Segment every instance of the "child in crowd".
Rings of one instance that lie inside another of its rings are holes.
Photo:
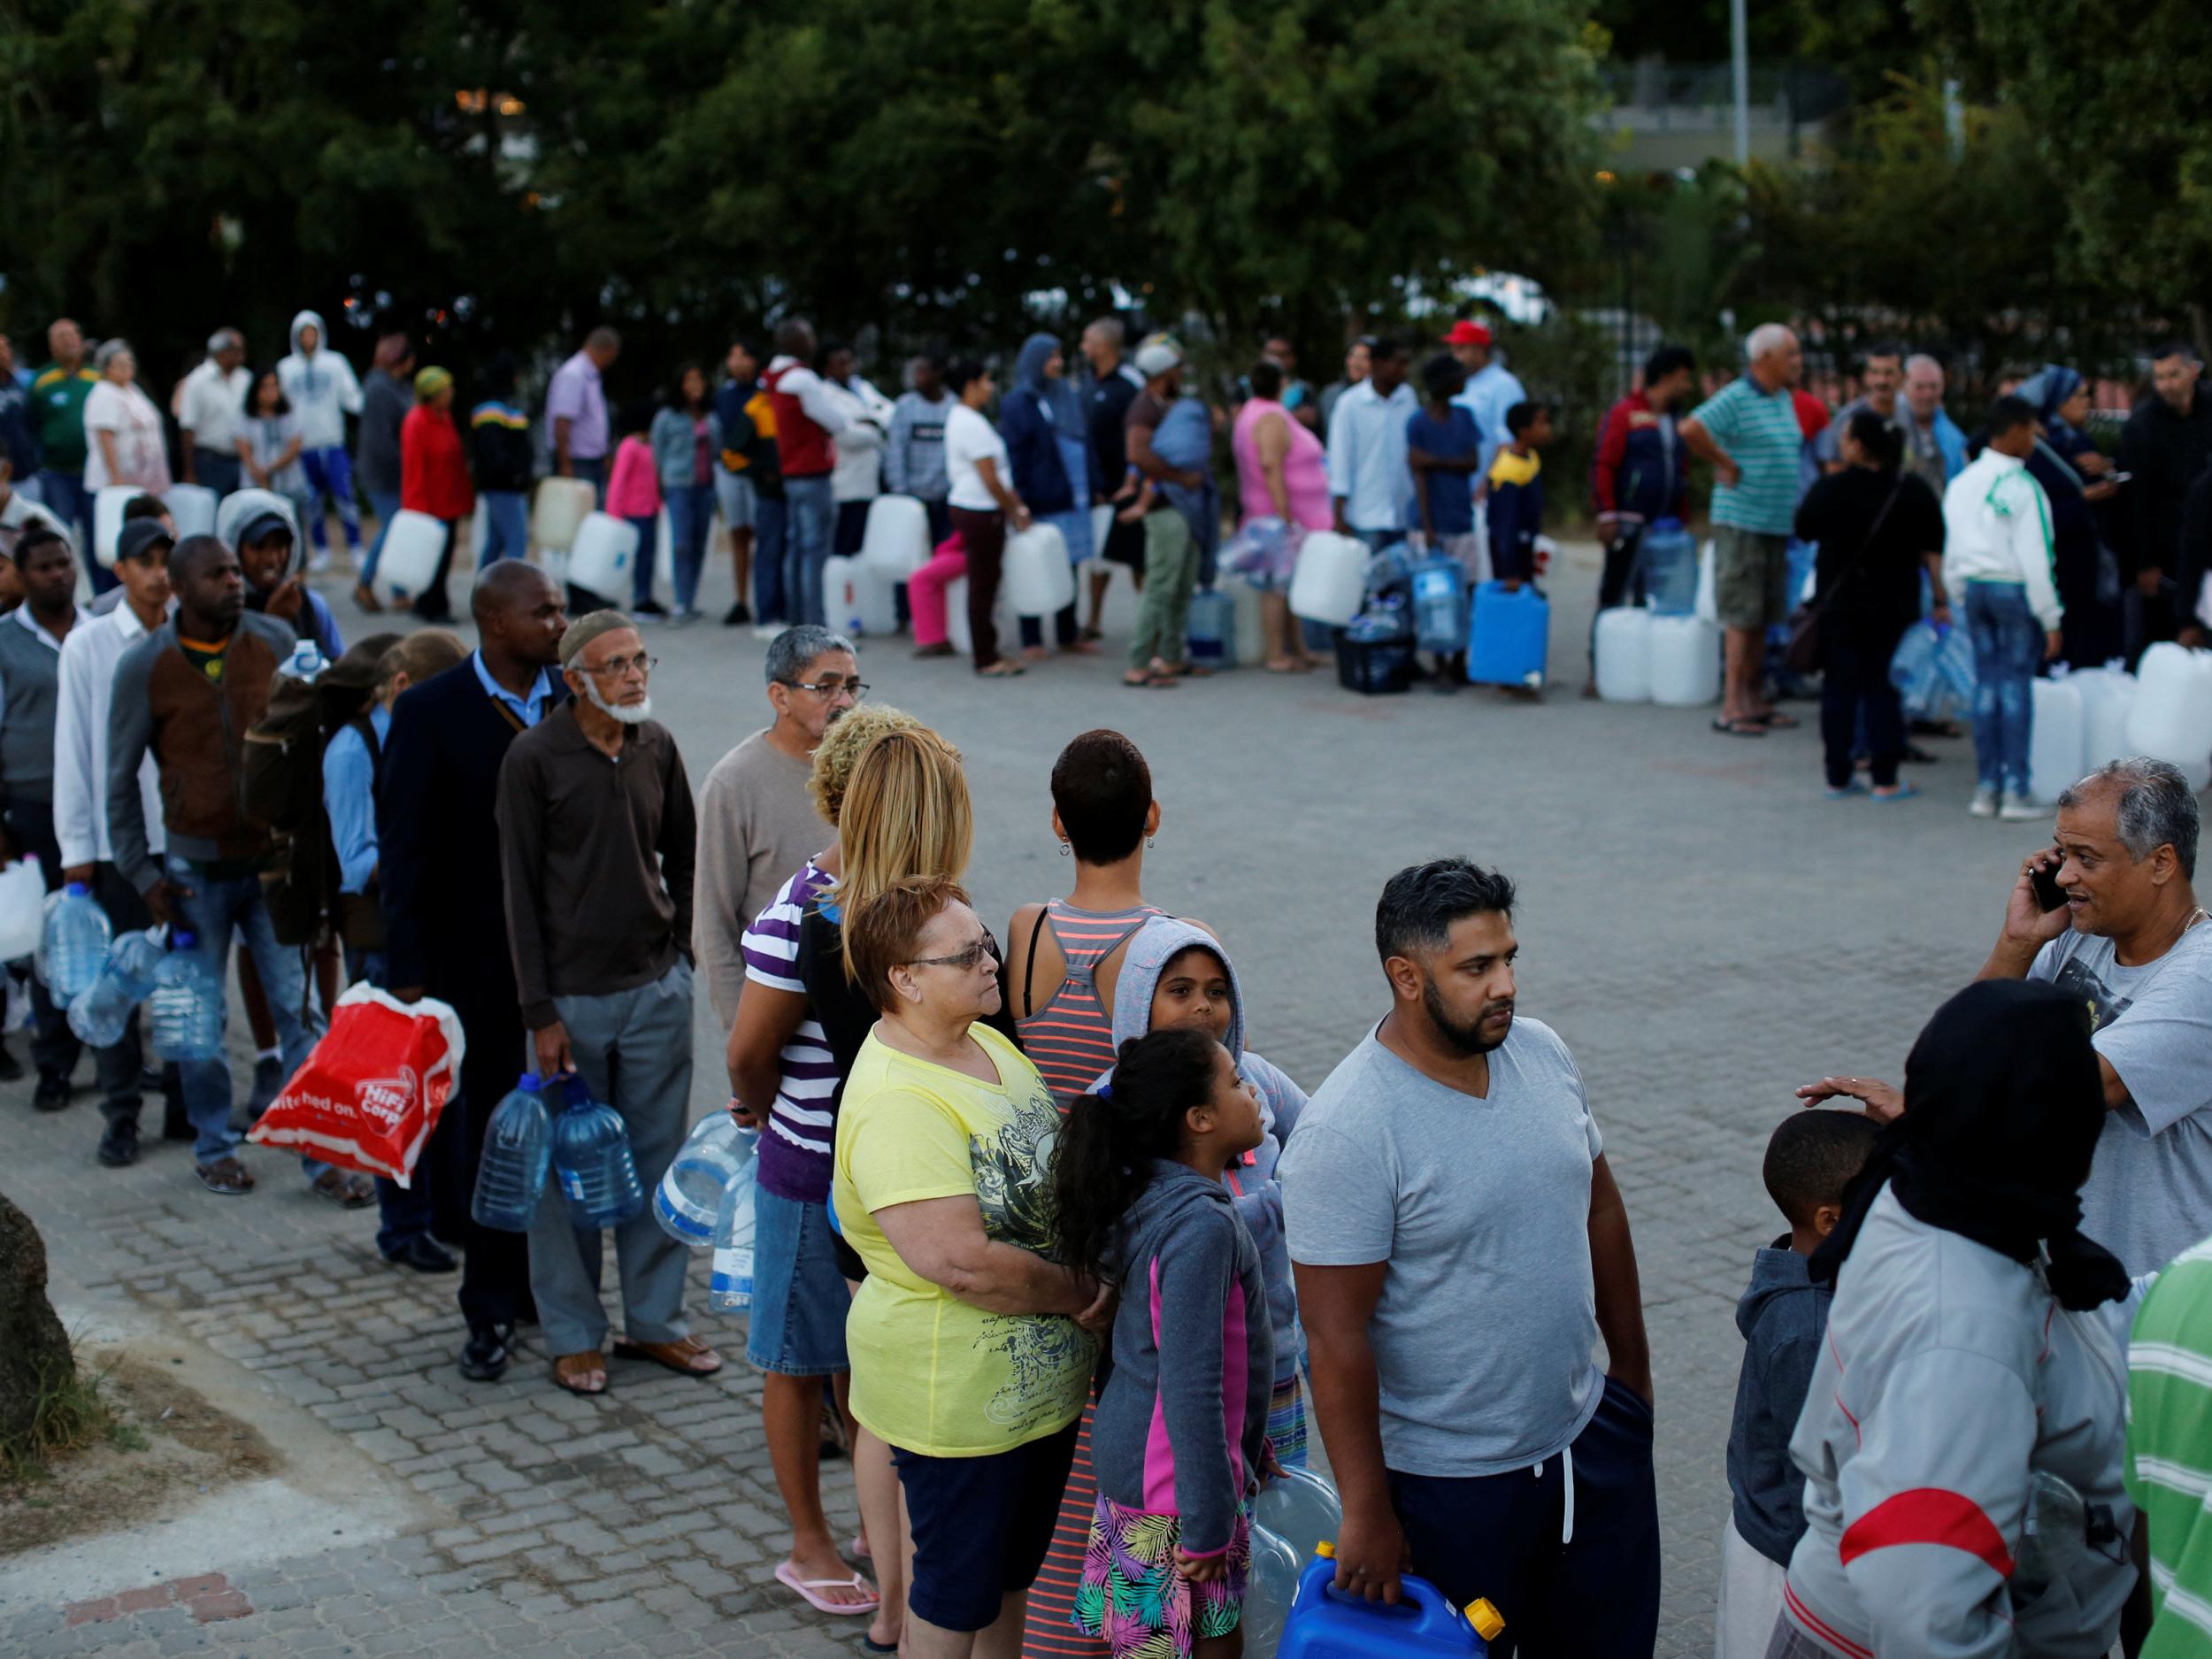
[[[1122,1044],[1112,1079],[1073,1103],[1052,1166],[1061,1257],[1071,1268],[1117,1280],[1124,1290],[1112,1336],[1114,1367],[1098,1404],[1091,1440],[1100,1490],[1076,1604],[1075,1622],[1121,1659],[1230,1659],[1237,1651],[1250,1550],[1247,1502],[1266,1463],[1264,1377],[1272,1363],[1273,1340],[1258,1251],[1222,1183],[1226,1171],[1266,1136],[1258,1092],[1240,1078],[1231,1052],[1202,1030],[1179,1025]]]
[[[657,411],[649,403],[624,411],[624,436],[617,447],[609,476],[604,511],[626,521],[639,533],[634,566],[632,606],[634,611],[651,602],[651,588],[657,552],[658,517],[662,503],[657,469],[649,432]],[[621,595],[601,595],[601,606],[619,605]],[[572,599],[571,614],[586,614]]]
[[[1277,1163],[1309,1097],[1293,1079],[1247,1047],[1241,989],[1224,949],[1214,937],[1191,922],[1156,916],[1141,925],[1126,946],[1115,984],[1113,1040],[1118,1046],[1148,1033],[1179,1027],[1197,1029],[1225,1047],[1237,1064],[1239,1076],[1260,1093],[1264,1133],[1259,1144],[1230,1164],[1222,1178],[1259,1252],[1276,1340],[1267,1432],[1277,1459],[1286,1468],[1306,1464],[1307,1428],[1298,1369],[1302,1349]]]
[[[235,442],[246,480],[250,486],[272,491],[293,502],[303,517],[311,500],[299,457],[303,445],[300,424],[285,396],[275,369],[262,370],[251,384]]]
[[[326,662],[336,662],[345,649],[331,610],[322,596],[305,585],[306,569],[292,503],[272,491],[242,490],[225,499],[218,514],[217,534],[234,547],[244,577],[247,609],[265,611],[287,622],[299,639],[314,640]]]
[[[1766,1187],[1792,1230],[1756,1254],[1749,1285],[1739,1303],[1736,1322],[1746,1340],[1726,1458],[1732,1514],[1724,1534],[1722,1581],[1716,1627],[1716,1659],[1763,1659],[1780,1611],[1786,1567],[1805,1525],[1801,1506],[1804,1479],[1790,1461],[1788,1447],[1809,1391],[1825,1333],[1833,1286],[1811,1281],[1806,1260],[1843,1216],[1845,1189],[1865,1164],[1880,1131],[1873,1120],[1858,1112],[1808,1110],[1785,1117],[1770,1138],[1762,1171]]]
[[[1428,400],[1407,421],[1409,465],[1414,479],[1416,505],[1425,543],[1432,555],[1452,558],[1461,564],[1468,587],[1479,585],[1486,576],[1483,544],[1475,529],[1471,479],[1480,470],[1481,438],[1472,411],[1455,402],[1467,382],[1466,370],[1450,353],[1439,353],[1425,363],[1420,374]],[[1434,681],[1440,689],[1455,691],[1465,680],[1465,651],[1462,649],[1438,654]]]
[[[1553,442],[1550,406],[1525,400],[1512,406],[1506,416],[1509,442],[1497,451],[1488,474],[1487,526],[1493,575],[1513,592],[1538,574],[1535,543],[1542,527],[1542,498],[1540,450]]]

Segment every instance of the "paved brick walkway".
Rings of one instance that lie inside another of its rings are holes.
[[[1780,1229],[1757,1179],[1760,1148],[1794,1084],[1825,1070],[1894,1071],[1927,1010],[1978,965],[2031,827],[1970,821],[1965,745],[1916,774],[1929,796],[1898,807],[1823,800],[1809,730],[1751,741],[1710,735],[1702,711],[1603,706],[1576,700],[1594,557],[1573,549],[1557,580],[1552,700],[1530,709],[1477,690],[1373,700],[1248,671],[1165,694],[1121,691],[1111,662],[1050,664],[1012,683],[979,683],[956,664],[914,664],[896,641],[864,651],[874,695],[930,718],[964,749],[979,813],[972,887],[992,919],[1064,883],[1048,827],[1049,761],[1071,734],[1103,723],[1130,733],[1152,761],[1164,819],[1147,890],[1222,932],[1248,986],[1254,1045],[1312,1088],[1385,1005],[1370,943],[1373,898],[1386,874],[1413,859],[1457,849],[1501,864],[1522,883],[1522,1007],[1559,1028],[1579,1059],[1635,1226],[1655,1361],[1666,1571],[1661,1654],[1708,1653],[1725,1438],[1740,1348],[1732,1315],[1753,1250]],[[533,1351],[498,1385],[470,1385],[454,1371],[450,1282],[398,1273],[376,1258],[373,1221],[311,1201],[278,1157],[253,1154],[263,1185],[245,1202],[214,1201],[190,1182],[185,1149],[157,1146],[127,1173],[95,1166],[96,1106],[35,1117],[26,1087],[0,1091],[9,1146],[0,1183],[47,1230],[58,1295],[81,1319],[125,1308],[242,1367],[256,1386],[304,1409],[432,1519],[371,1544],[302,1536],[297,1555],[121,1576],[76,1600],[40,1599],[0,1560],[0,1651],[27,1655],[205,1652],[299,1659],[348,1654],[826,1655],[858,1649],[861,1624],[799,1611],[769,1576],[784,1540],[738,1325],[694,1307],[733,1364],[705,1384],[618,1363],[611,1395],[595,1403],[555,1392]],[[710,625],[655,634],[657,701],[699,780],[723,750],[764,721],[757,642]],[[718,1043],[702,1002],[695,1112],[719,1105]],[[831,1466],[833,1514],[855,1515],[842,1464]],[[1477,1305],[1438,1315],[1481,1323]]]

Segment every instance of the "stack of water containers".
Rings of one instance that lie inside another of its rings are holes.
[[[695,1125],[657,1189],[654,1203],[655,1218],[672,1237],[692,1248],[712,1248],[709,1305],[722,1312],[749,1309],[751,1294],[757,1132],[741,1129],[727,1113],[717,1113]]]
[[[134,1009],[146,1003],[154,1046],[166,1061],[215,1059],[221,1052],[225,1009],[220,988],[193,953],[194,935],[181,930],[171,933],[165,953],[158,930],[114,935],[109,918],[82,883],[72,882],[45,899],[34,967],[56,1003],[65,1008],[72,1034],[95,1048],[109,1048],[122,1039]]]
[[[524,1073],[488,1122],[471,1212],[479,1225],[517,1233],[528,1231],[550,1174],[567,1207],[570,1221],[579,1230],[595,1231],[620,1225],[642,1212],[645,1202],[622,1118],[609,1106],[591,1101],[580,1079],[565,1074],[548,1083],[536,1073]],[[567,1106],[557,1118],[549,1116],[545,1097],[556,1083],[566,1088]]]
[[[1594,641],[1596,678],[1600,697],[1608,702],[1653,703],[1669,706],[1697,706],[1714,701],[1719,691],[1719,632],[1712,623],[1696,615],[1697,562],[1694,542],[1678,518],[1658,518],[1645,528],[1639,548],[1638,565],[1647,598],[1645,606],[1607,609],[1597,618]]]

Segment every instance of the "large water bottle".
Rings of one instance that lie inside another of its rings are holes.
[[[753,1285],[757,1160],[748,1159],[731,1179],[721,1198],[714,1233],[709,1290],[709,1305],[717,1311],[742,1311],[749,1309]]]
[[[623,1120],[611,1106],[589,1101],[579,1078],[568,1079],[569,1105],[552,1124],[551,1165],[575,1228],[590,1231],[615,1226],[639,1215],[646,1205]]]
[[[526,1071],[488,1122],[472,1205],[472,1217],[479,1225],[496,1230],[524,1233],[529,1230],[545,1184],[550,1155],[551,1126],[537,1073]]]
[[[306,638],[296,641],[290,657],[282,672],[288,676],[311,683],[317,679],[327,664],[315,639]]]
[[[1678,518],[1663,517],[1653,519],[1645,528],[1638,549],[1643,583],[1651,608],[1662,615],[1686,615],[1695,611],[1698,583],[1698,557],[1695,541]]]
[[[1289,1542],[1254,1519],[1249,1530],[1250,1556],[1242,1622],[1247,1651],[1256,1656],[1276,1654],[1286,1618],[1296,1594],[1303,1563],[1299,1553]]]
[[[69,1004],[67,1019],[70,1031],[84,1044],[96,1050],[111,1048],[122,1040],[133,1010],[150,995],[164,954],[162,943],[150,932],[127,932],[116,939],[97,979]]]
[[[1267,1481],[1252,1509],[1252,1523],[1288,1541],[1300,1554],[1312,1550],[1319,1542],[1335,1539],[1342,1527],[1341,1503],[1333,1485],[1323,1476],[1307,1468],[1287,1469]]]
[[[194,954],[195,935],[180,930],[172,933],[171,949],[157,966],[147,1005],[152,1043],[164,1059],[180,1063],[221,1058],[224,1020],[222,989]]]
[[[758,1133],[741,1130],[727,1111],[718,1111],[702,1120],[690,1133],[655,1191],[654,1211],[657,1221],[669,1235],[690,1248],[702,1248],[711,1246],[728,1183],[754,1157]]]
[[[39,947],[35,955],[35,970],[56,1002],[66,1004],[93,985],[105,962],[112,937],[111,923],[82,882],[72,881],[49,897],[45,906]]]

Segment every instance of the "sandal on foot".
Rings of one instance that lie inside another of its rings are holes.
[[[1711,730],[1719,733],[1740,737],[1764,737],[1768,733],[1768,726],[1755,719],[1748,718],[1716,718],[1711,723]]]
[[[356,583],[352,596],[357,607],[366,614],[380,614],[385,610],[379,597],[366,581]]]
[[[620,1340],[614,1344],[612,1352],[618,1357],[645,1360],[679,1375],[699,1379],[711,1376],[722,1369],[723,1362],[712,1348],[694,1335],[669,1342],[646,1343]],[[692,1363],[702,1359],[705,1363]]]
[[[242,1195],[252,1188],[254,1182],[250,1174],[238,1159],[227,1157],[196,1166],[196,1174],[204,1188],[219,1195],[232,1196]]]
[[[819,1612],[834,1617],[872,1616],[880,1605],[879,1597],[858,1572],[845,1579],[802,1580],[787,1558],[774,1569],[774,1578]],[[851,1589],[864,1592],[867,1600],[848,1603],[832,1602],[817,1592],[826,1589]]]
[[[606,1365],[603,1357],[596,1349],[556,1357],[551,1367],[553,1379],[557,1386],[567,1392],[583,1396],[596,1396],[607,1393]],[[595,1375],[600,1379],[596,1386],[588,1386],[581,1379]]]
[[[359,1210],[375,1203],[378,1199],[373,1183],[365,1177],[330,1168],[315,1178],[311,1189],[318,1195],[338,1204],[345,1210]]]

